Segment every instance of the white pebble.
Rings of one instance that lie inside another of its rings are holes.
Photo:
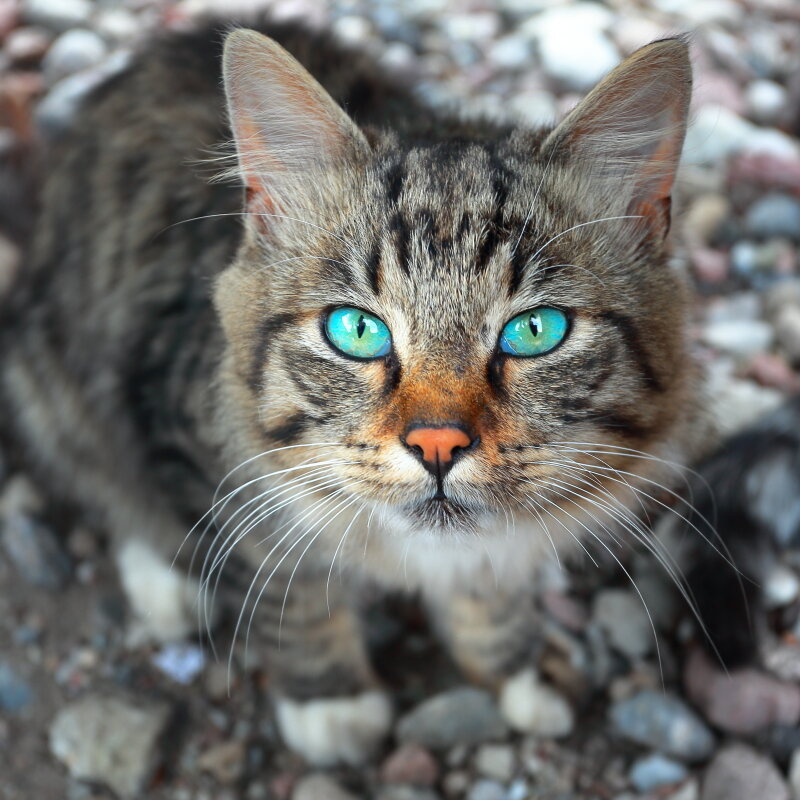
[[[787,93],[785,88],[772,80],[761,79],[752,81],[747,87],[745,95],[750,116],[759,123],[773,124],[778,116],[785,110],[787,101]]]
[[[779,563],[768,573],[764,585],[765,600],[768,608],[778,608],[788,605],[794,601],[800,593],[800,580],[794,571]]]
[[[572,732],[574,725],[574,714],[566,700],[554,689],[540,682],[533,669],[526,669],[507,681],[501,691],[499,701],[500,711],[508,725],[518,732],[535,734],[546,737],[558,738],[567,736]]]

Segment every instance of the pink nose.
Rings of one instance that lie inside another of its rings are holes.
[[[421,453],[426,466],[433,467],[448,465],[452,460],[454,451],[458,448],[467,448],[472,444],[472,440],[464,431],[454,427],[433,427],[429,428],[415,428],[406,436],[405,441],[409,447],[418,449]]]

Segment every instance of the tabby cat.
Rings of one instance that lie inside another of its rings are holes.
[[[205,604],[232,553],[253,563],[252,584],[237,630],[243,637],[254,613],[266,638],[277,719],[286,742],[314,763],[361,762],[390,727],[391,707],[361,641],[359,603],[366,583],[419,591],[456,661],[473,680],[495,688],[512,719],[535,634],[533,578],[545,559],[608,547],[620,531],[635,539],[646,535],[633,512],[668,472],[662,464],[689,460],[707,437],[698,401],[701,381],[687,351],[686,290],[682,275],[667,262],[670,197],[684,136],[692,81],[687,45],[679,38],[656,41],[630,56],[556,126],[529,130],[429,109],[367,58],[291,25],[265,24],[264,32],[217,27],[162,36],[86,98],[70,133],[53,146],[28,268],[3,337],[2,389],[16,433],[53,488],[86,507],[110,533],[131,609],[163,640],[188,634],[198,590]],[[186,579],[169,566],[178,552],[203,564],[199,577]]]

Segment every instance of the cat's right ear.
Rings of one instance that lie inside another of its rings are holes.
[[[547,138],[542,149],[545,158],[561,155],[567,162],[576,165],[576,190],[595,202],[600,210],[637,218],[635,227],[663,238],[669,229],[671,195],[686,130],[692,83],[692,74],[687,41],[681,37],[657,41],[638,50],[615,69],[572,110]]]
[[[236,29],[226,37],[223,54],[223,77],[230,122],[237,148],[239,172],[248,194],[248,205],[253,212],[270,213],[286,208],[286,200],[320,181],[320,175],[359,159],[369,152],[369,146],[360,130],[341,108],[297,60],[273,40],[252,30]]]

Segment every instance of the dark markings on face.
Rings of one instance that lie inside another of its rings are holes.
[[[373,244],[366,262],[366,271],[370,286],[375,295],[379,295],[381,284],[381,245],[380,240],[376,240]]]
[[[605,311],[600,313],[600,318],[614,326],[620,333],[625,344],[637,365],[642,375],[647,388],[653,391],[664,392],[664,386],[654,369],[647,352],[642,343],[642,339],[637,326],[632,317],[622,313],[613,311]]]
[[[311,423],[318,421],[302,411],[298,411],[291,415],[282,423],[269,429],[265,429],[264,433],[269,439],[279,444],[286,445],[295,444],[306,431]]]
[[[256,334],[256,342],[253,353],[248,384],[252,391],[257,392],[261,388],[262,378],[266,362],[267,353],[274,334],[284,327],[292,324],[297,320],[296,315],[289,313],[281,313],[265,318]]]
[[[478,251],[475,263],[476,272],[480,274],[486,269],[499,244],[503,241],[508,232],[504,230],[505,218],[505,206],[508,196],[511,174],[503,163],[493,154],[489,154],[492,179],[492,188],[494,207],[494,212]]]
[[[401,269],[407,276],[410,275],[409,260],[410,238],[410,230],[401,212],[395,213],[390,222],[390,230],[393,234],[397,253],[397,258]]]

